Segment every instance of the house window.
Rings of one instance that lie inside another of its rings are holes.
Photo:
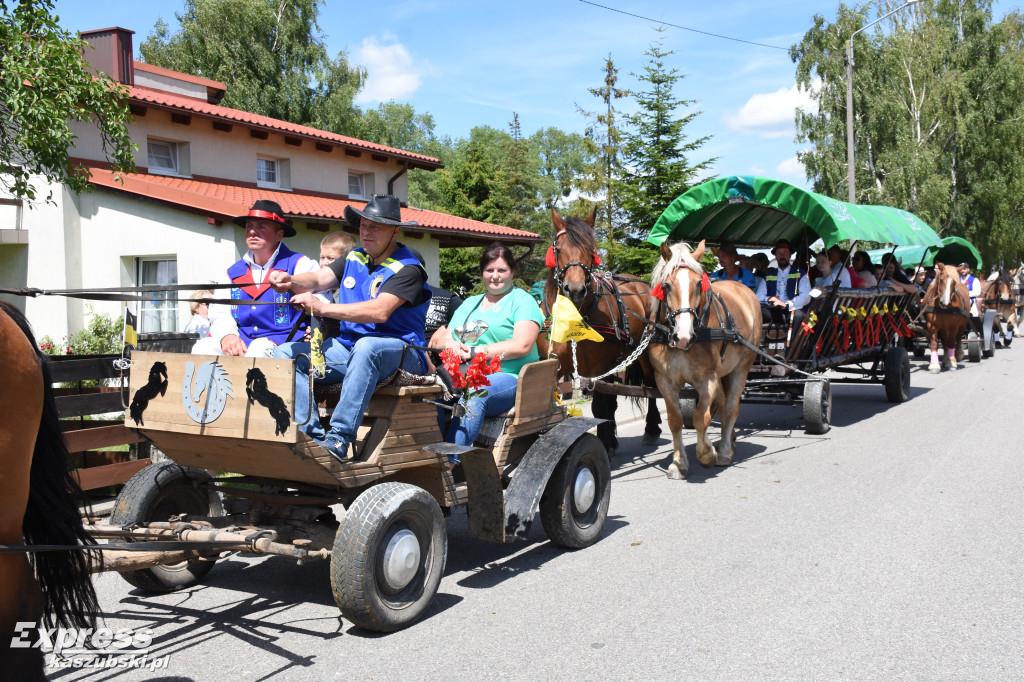
[[[171,299],[176,298],[176,291],[161,291],[146,295],[146,300],[142,302],[139,319],[139,333],[148,333],[165,331],[169,332],[178,331],[177,306]],[[137,271],[136,276],[140,286],[165,286],[178,284],[177,264],[175,259],[139,258],[137,262]]]
[[[280,187],[279,161],[275,159],[261,158],[257,158],[257,185],[261,187]]]
[[[179,175],[179,166],[178,145],[173,142],[152,139],[147,141],[148,161],[148,168],[150,173]]]
[[[349,187],[348,194],[350,198],[367,198],[373,194],[374,190],[374,176],[371,174],[363,174],[350,172],[348,177],[349,179]]]

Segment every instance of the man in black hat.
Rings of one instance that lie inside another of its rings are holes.
[[[278,203],[268,200],[257,200],[246,215],[233,218],[234,223],[245,229],[245,238],[248,249],[241,259],[228,268],[228,278],[235,286],[231,291],[231,298],[239,301],[235,306],[212,305],[210,311],[210,336],[197,342],[193,348],[193,353],[203,354],[260,357],[270,357],[275,347],[285,341],[301,311],[291,305],[290,294],[274,292],[267,277],[270,272],[282,271],[290,275],[313,272],[319,269],[318,263],[287,248],[282,242],[283,238],[295,236],[295,230],[283,217],[283,211]],[[275,305],[247,305],[246,301],[271,303]]]
[[[431,294],[426,285],[426,272],[411,250],[397,241],[402,227],[418,224],[402,221],[398,198],[390,195],[373,196],[362,210],[346,207],[345,216],[350,225],[359,228],[361,247],[352,250],[344,261],[335,261],[319,271],[306,274],[271,273],[270,281],[277,292],[294,292],[293,302],[308,308],[312,314],[340,320],[339,336],[324,341],[323,348],[328,370],[322,381],[329,383],[343,382],[339,401],[332,414],[329,431],[325,432],[311,402],[308,382],[309,360],[299,356],[296,366],[296,416],[300,424],[313,411],[303,430],[341,461],[347,461],[358,427],[378,381],[391,375],[400,367],[412,373],[423,374],[427,366],[423,351],[407,349],[409,344],[425,346],[424,327]],[[308,343],[287,344],[276,351],[275,357],[290,359],[309,352]],[[338,303],[325,304],[311,297],[309,293],[339,287]]]
[[[765,278],[765,289],[760,298],[765,320],[770,319],[775,323],[780,323],[789,319],[789,311],[794,310],[793,300],[799,293],[799,284],[805,273],[791,264],[792,247],[788,239],[779,239],[772,251],[776,259],[777,267],[768,269]]]

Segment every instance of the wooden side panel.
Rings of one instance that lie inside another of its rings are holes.
[[[196,434],[282,443],[296,443],[298,433],[294,417],[294,362],[264,358],[218,357],[156,352],[135,352],[133,356],[129,395],[136,411],[144,405],[138,427],[149,437],[160,431],[179,433]],[[201,376],[210,366],[206,363],[214,363],[225,379],[206,381],[198,403],[191,400],[200,390],[196,376]],[[224,410],[208,423],[203,424],[189,414],[200,415],[205,406],[213,408],[219,396],[224,402]],[[159,363],[163,363],[167,373],[167,391],[161,396],[157,388],[162,378]],[[257,400],[251,404],[247,398],[247,378]],[[133,424],[131,407],[126,413],[126,423]],[[193,381],[185,385],[190,362]],[[186,408],[183,393],[187,395],[190,408]]]
[[[83,490],[90,490],[124,483],[140,470],[146,467],[150,462],[149,458],[141,459],[81,469],[72,472],[72,476],[76,479]]]
[[[549,412],[552,406],[553,396],[557,379],[558,363],[557,359],[550,359],[528,364],[523,367],[519,375],[513,424],[527,420],[538,414]]]
[[[227,437],[212,437],[197,434],[154,431],[148,434],[156,446],[180,465],[290,481],[303,482],[322,486],[337,487],[336,477],[303,449],[284,442],[265,442]],[[313,444],[326,458],[331,458],[324,450]]]
[[[69,452],[73,453],[116,445],[138,443],[143,441],[136,431],[119,424],[94,428],[78,429],[64,432],[64,436]]]

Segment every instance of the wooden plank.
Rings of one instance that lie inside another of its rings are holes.
[[[96,428],[103,426],[123,426],[123,419],[119,418],[113,419],[101,419],[79,420],[61,420],[61,428],[65,433],[76,430]]]
[[[76,381],[118,377],[122,372],[112,365],[114,360],[120,359],[121,355],[93,355],[91,356],[51,356],[49,364],[51,379],[54,383],[63,383]]]
[[[78,395],[60,396],[55,398],[58,411],[61,418],[66,418],[115,412],[120,412],[124,409],[121,392],[113,393],[99,393]]]
[[[137,443],[145,441],[137,432],[122,425],[114,425],[68,431],[64,434],[69,452],[73,453],[116,445]]]
[[[294,419],[294,362],[267,358],[217,357],[157,352],[135,352],[129,390],[133,402],[146,393],[138,392],[149,383],[151,373],[158,362],[163,363],[167,372],[167,388],[163,395],[148,387],[147,392],[156,394],[148,400],[141,419],[147,431],[168,431],[295,444],[298,432]],[[195,374],[199,374],[204,363],[216,362],[222,370],[228,393],[223,410],[214,420],[201,424],[191,417],[185,405],[186,398],[192,413],[199,415],[205,405],[209,394],[216,392],[215,385],[202,392],[199,403],[193,402],[192,397],[199,389],[193,385],[185,386],[186,371],[190,362]],[[269,407],[256,402],[251,405],[247,397],[247,378],[251,370],[257,370],[267,382],[260,392],[268,397]],[[272,409],[286,415],[287,423],[283,433],[277,433],[279,426]],[[126,421],[130,419],[130,409],[126,414]],[[162,377],[154,376],[158,382]]]
[[[146,467],[151,461],[147,458],[137,460],[76,470],[72,474],[83,490],[90,490],[125,483],[137,472]]]
[[[506,433],[510,435],[516,435],[537,430],[542,428],[550,424],[559,422],[566,418],[560,407],[558,410],[531,419],[527,421],[515,422],[508,426]]]
[[[157,431],[148,433],[156,446],[179,464],[193,467],[289,481],[303,482],[333,488],[338,484],[333,475],[308,454],[309,447],[286,443],[223,437],[213,437],[188,433],[179,433]],[[317,450],[324,452],[319,446],[312,444]]]

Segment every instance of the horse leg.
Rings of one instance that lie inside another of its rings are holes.
[[[697,437],[697,459],[704,467],[710,467],[715,464],[717,457],[715,450],[707,441],[707,431],[710,426],[712,415],[712,406],[718,399],[717,393],[720,389],[717,379],[711,378],[705,378],[698,383],[697,389],[699,396],[694,417],[694,425]]]
[[[682,433],[683,429],[683,418],[679,403],[679,392],[681,387],[668,376],[666,367],[666,372],[658,372],[655,376],[657,386],[665,402],[666,416],[669,429],[672,434],[673,446],[673,460],[667,471],[667,478],[674,480],[684,479],[688,474],[688,460],[685,452]]]
[[[604,445],[610,458],[614,456],[618,443],[616,435],[615,414],[617,406],[616,396],[607,394],[595,392],[593,396],[592,411],[594,417],[607,420],[598,425],[597,430],[598,437]]]
[[[741,376],[738,369],[721,378],[722,390],[722,404],[719,414],[721,421],[721,439],[718,446],[716,466],[728,466],[734,454],[735,436],[735,424],[738,418],[739,411],[745,372]]]
[[[661,431],[661,413],[656,398],[650,398],[648,401],[648,408],[646,414],[645,430],[642,441],[642,445],[656,445],[660,439]],[[643,375],[643,379],[642,384],[646,387],[656,388],[656,383],[653,378],[653,369],[646,357],[640,359]]]

